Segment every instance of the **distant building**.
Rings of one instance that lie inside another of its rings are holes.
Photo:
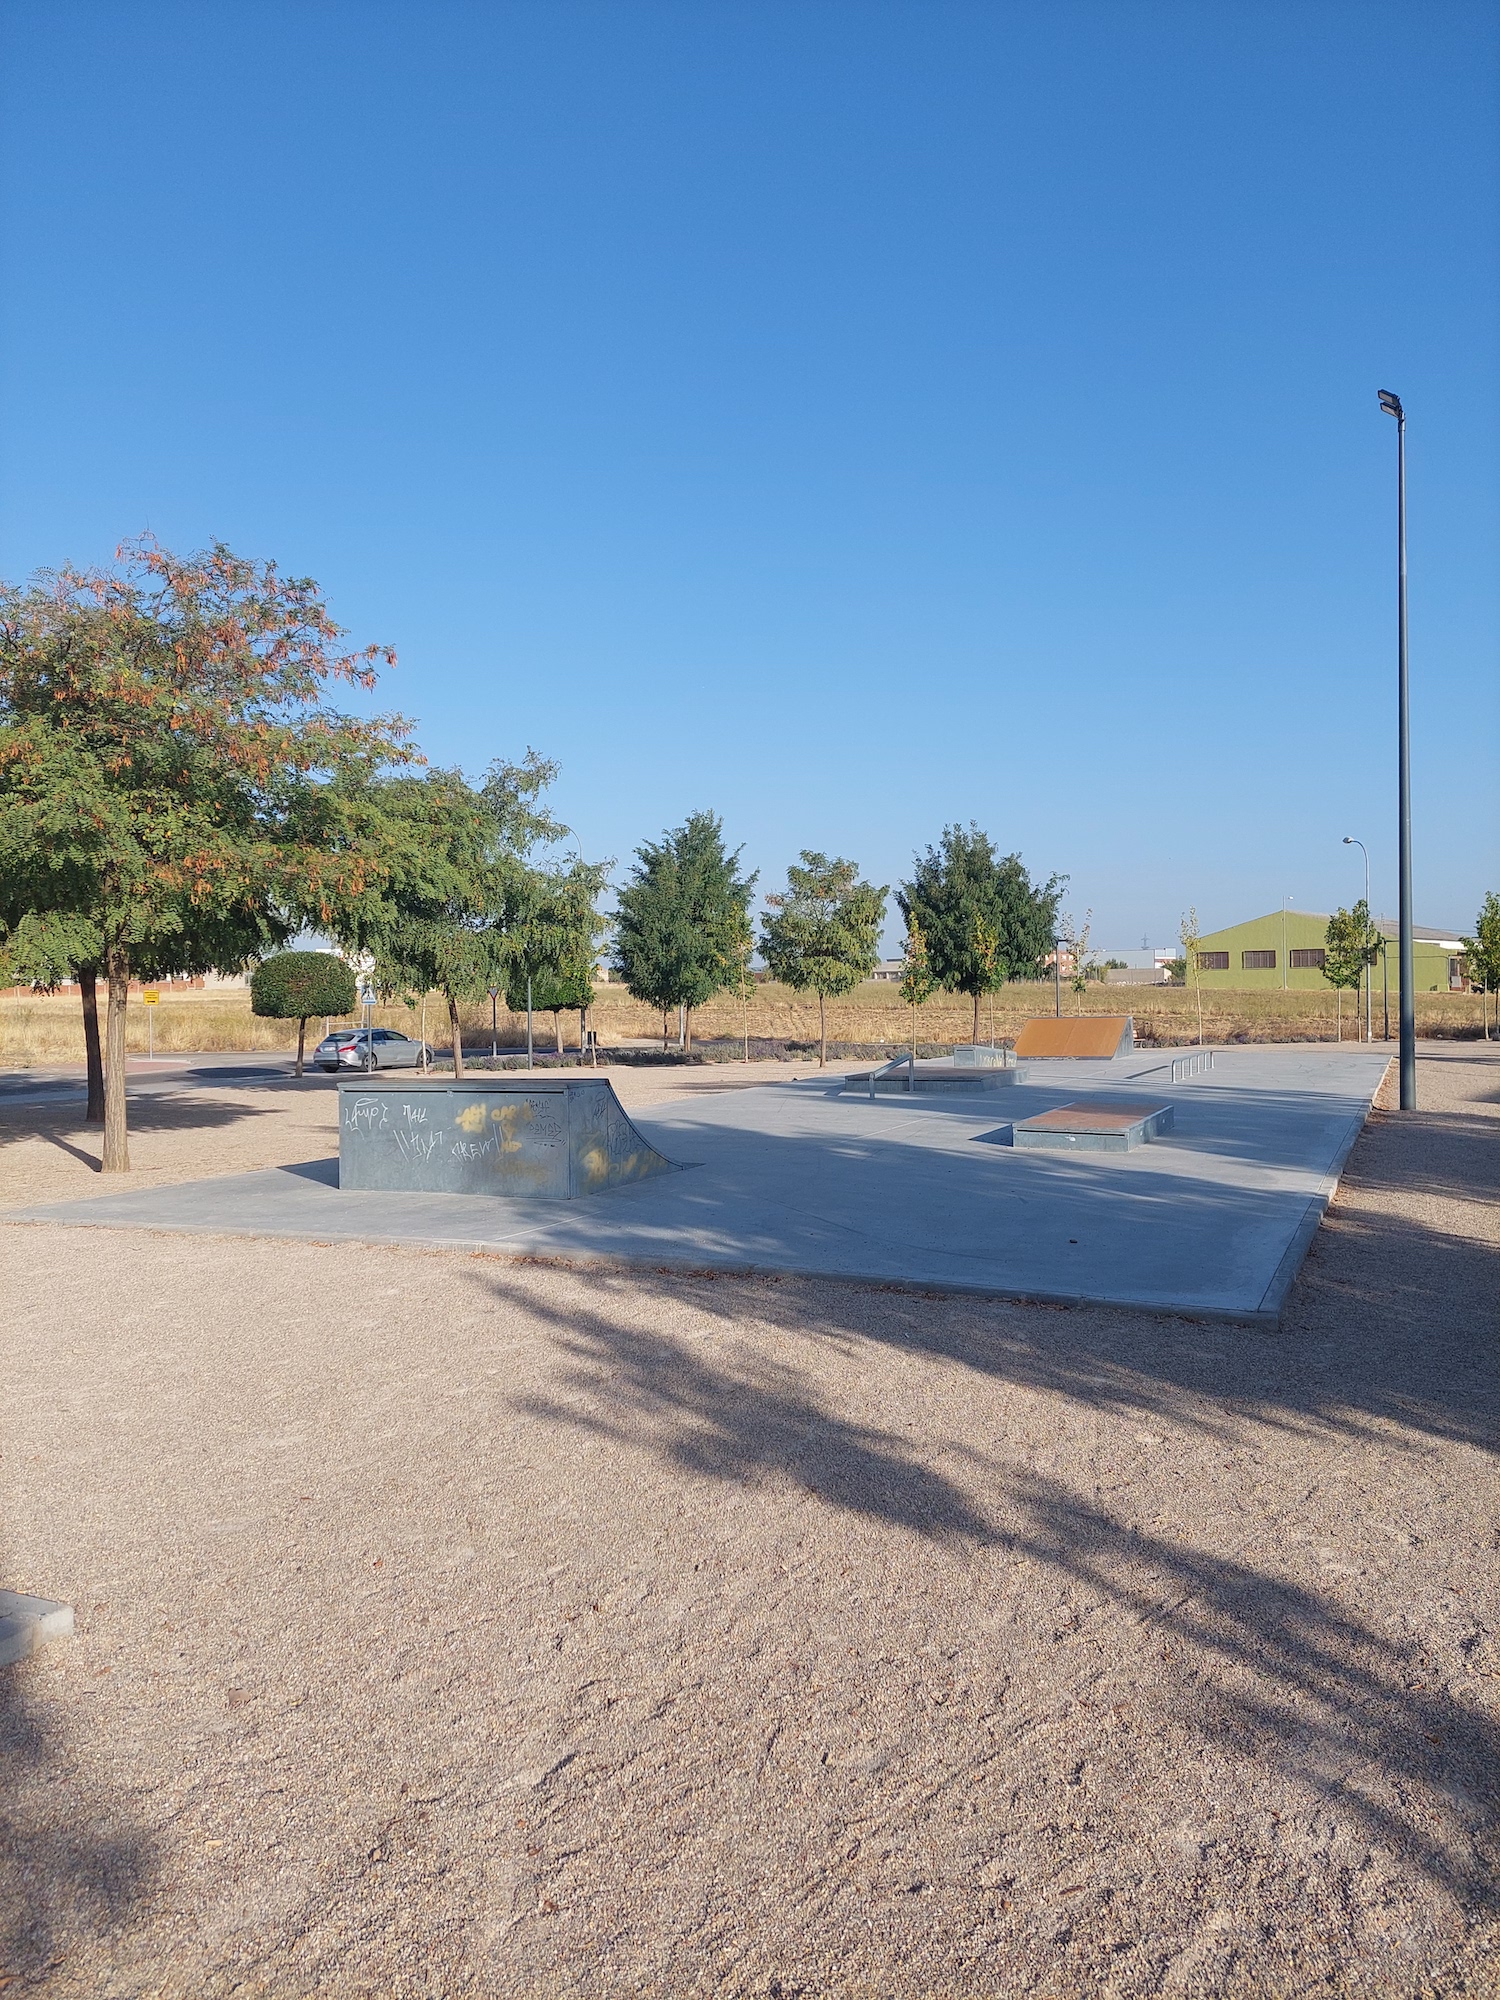
[[[1279,988],[1328,991],[1322,972],[1328,915],[1289,910],[1279,910],[1200,937],[1197,954],[1197,974],[1205,989],[1260,990]],[[1463,990],[1466,984],[1461,942],[1456,931],[1414,926],[1414,986],[1417,991]],[[1397,924],[1389,918],[1376,918],[1373,925],[1387,941],[1390,987],[1397,987]],[[1374,980],[1381,981],[1378,960]]]
[[[870,976],[874,981],[899,983],[904,975],[904,961],[899,957],[880,960]]]

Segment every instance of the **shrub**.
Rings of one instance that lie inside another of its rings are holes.
[[[357,986],[354,973],[342,959],[325,952],[289,951],[268,958],[256,968],[251,981],[251,1009],[256,1016],[281,1020],[298,1019],[299,1028],[295,1075],[303,1075],[306,1019],[317,1015],[340,1016],[350,1013],[356,1004]]]

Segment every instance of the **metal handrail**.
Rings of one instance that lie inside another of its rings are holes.
[[[877,1080],[886,1077],[904,1065],[907,1070],[907,1094],[914,1093],[914,1058],[910,1052],[906,1052],[880,1068],[871,1071],[868,1080],[868,1098],[873,1101],[875,1094],[875,1087]]]
[[[1215,1068],[1213,1050],[1198,1050],[1186,1055],[1173,1058],[1171,1066],[1171,1081],[1175,1084]]]

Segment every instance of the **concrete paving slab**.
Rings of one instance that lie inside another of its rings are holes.
[[[982,1099],[840,1095],[842,1077],[673,1101],[634,1114],[644,1138],[693,1170],[610,1191],[586,1203],[338,1189],[336,1160],[10,1212],[9,1221],[448,1247],[562,1261],[815,1274],[887,1284],[1249,1318],[1275,1318],[1388,1063],[1384,1052],[1299,1048],[1222,1051],[1214,1072],[1168,1089],[1170,1056],[1140,1050],[1130,1061],[1057,1062],[1007,1094],[1007,1111],[1019,1119],[1125,1085],[1146,1085],[1174,1106],[1175,1130],[1146,1150],[1082,1156],[1022,1152],[993,1143],[994,1105]]]
[[[72,1605],[26,1594],[0,1590],[0,1666],[10,1665],[27,1658],[51,1641],[72,1636],[74,1629],[74,1614]]]

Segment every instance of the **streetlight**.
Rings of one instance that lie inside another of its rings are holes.
[[[1354,836],[1343,836],[1343,844],[1359,845],[1364,856],[1365,872],[1365,893],[1364,904],[1366,915],[1366,932],[1364,942],[1367,950],[1370,915],[1369,855],[1365,844]],[[1362,976],[1364,980],[1366,1005],[1365,1038],[1367,1042],[1373,1042],[1371,1013],[1372,995],[1371,969],[1367,962],[1362,968]]]
[[[499,988],[491,986],[488,990],[492,1003],[492,1042],[491,1059],[493,1063],[497,1058],[497,1005]]]
[[[1292,897],[1284,892],[1283,899],[1282,916],[1281,959],[1282,985],[1285,990],[1288,986],[1287,925],[1287,906]]]
[[[1381,409],[1396,420],[1398,444],[1398,830],[1400,1037],[1400,1109],[1416,1109],[1413,934],[1412,930],[1406,532],[1404,413],[1400,397],[1383,389],[1377,393]]]

